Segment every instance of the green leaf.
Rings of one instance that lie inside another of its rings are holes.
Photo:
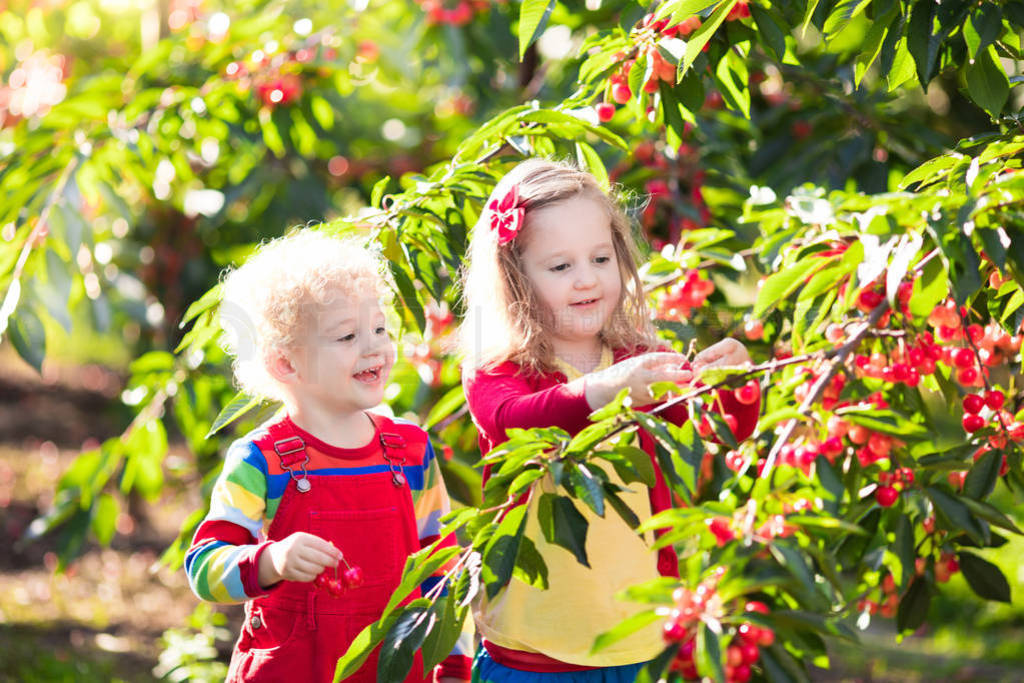
[[[698,671],[710,677],[715,681],[725,681],[722,659],[722,650],[719,636],[703,621],[698,628],[695,656]]]
[[[639,612],[616,624],[613,628],[598,635],[590,651],[593,654],[663,618],[656,610],[651,609]]]
[[[635,512],[620,498],[617,492],[613,489],[611,484],[605,486],[605,500],[619,515],[630,528],[636,530],[639,525],[639,519]]]
[[[577,141],[575,147],[577,155],[577,159],[581,167],[589,171],[595,178],[602,189],[607,191],[609,187],[609,177],[604,163],[594,148],[585,142]]]
[[[1002,30],[1002,12],[999,6],[993,3],[981,3],[971,15],[969,21],[964,24],[963,28],[965,40],[968,46],[968,57],[976,60],[980,53],[997,40]]]
[[[611,454],[604,452],[599,452],[594,455],[605,456],[611,462],[623,483],[628,484],[636,482],[642,483],[648,487],[653,487],[656,482],[656,477],[654,467],[649,455],[641,449],[627,444],[617,444]]]
[[[896,526],[893,548],[900,561],[903,573],[902,585],[906,583],[908,577],[914,577],[916,569],[915,565],[916,555],[914,548],[914,533],[909,516],[901,514]]]
[[[897,631],[915,630],[925,622],[930,604],[930,584],[922,577],[915,577],[906,593],[900,600],[897,613]]]
[[[580,463],[573,467],[569,467],[568,478],[576,498],[580,499],[585,503],[600,517],[604,517],[604,498],[602,482],[585,464]]]
[[[684,57],[680,64],[679,72],[686,72],[717,30],[733,7],[737,4],[738,0],[724,0],[690,37]]]
[[[715,73],[717,82],[722,86],[720,91],[726,103],[731,109],[739,111],[745,118],[750,119],[750,93],[748,87],[749,76],[746,63],[743,57],[730,50],[719,61]]]
[[[939,514],[944,517],[950,527],[956,530],[962,530],[977,542],[982,544],[987,542],[987,527],[983,527],[981,523],[974,517],[964,503],[937,487],[929,486],[924,489],[926,495],[930,498]]]
[[[482,552],[483,559],[482,578],[484,582],[488,598],[493,599],[509,581],[512,576],[526,523],[527,505],[518,505],[507,512]]]
[[[541,494],[538,506],[538,516],[545,539],[549,542],[560,546],[571,552],[579,562],[585,566],[590,567],[586,551],[586,538],[589,524],[575,507],[571,500],[552,494]]]
[[[34,368],[41,373],[41,367],[46,355],[46,336],[45,329],[41,321],[34,311],[23,305],[9,320],[7,330],[8,338],[21,358]]]
[[[777,60],[782,61],[786,52],[786,31],[778,22],[772,12],[755,3],[748,5],[758,30],[757,38],[772,51]]]
[[[428,633],[435,625],[438,618],[435,605],[430,608],[416,608],[405,610],[388,631],[381,644],[377,670],[377,682],[382,683],[403,683],[411,670],[415,653],[420,649]]]
[[[412,554],[407,557],[400,584],[393,592],[384,610],[383,615],[389,614],[398,607],[400,603],[416,590],[432,574],[463,550],[457,546],[438,547],[438,541]]]
[[[946,298],[949,293],[949,282],[943,265],[939,259],[932,258],[925,266],[920,277],[914,281],[909,307],[916,324],[920,324],[924,322],[938,303]]]
[[[240,391],[220,412],[217,416],[205,437],[210,438],[226,426],[233,422],[254,408],[262,405],[262,399],[258,398],[252,398]]]
[[[939,47],[942,41],[941,27],[936,26],[937,3],[928,0],[915,2],[911,10],[907,30],[907,46],[915,62],[919,81],[922,88],[926,89],[934,74]]]
[[[379,620],[363,628],[337,662],[333,682],[338,683],[356,672],[373,650],[384,638],[398,621],[402,615],[411,610],[421,611],[430,605],[430,600],[419,598],[405,605],[401,612],[385,611]]]
[[[671,14],[671,24],[677,24],[682,22],[691,16],[702,12],[709,7],[715,4],[718,0],[677,0],[674,2],[667,2],[659,5],[656,15],[659,19]]]
[[[519,551],[516,557],[516,562],[513,572],[514,578],[538,589],[544,590],[548,589],[548,572],[546,564],[532,539],[524,535],[520,541]]]
[[[805,590],[808,598],[816,598],[817,592],[812,572],[801,552],[787,542],[781,541],[769,543],[769,549],[776,560],[783,566],[801,583]]]
[[[1020,535],[1024,534],[1013,521],[1005,514],[987,502],[980,501],[965,497],[960,499],[974,515],[994,525]]]
[[[103,493],[97,498],[92,511],[91,528],[99,543],[103,546],[109,545],[116,530],[116,522],[119,511],[118,501],[111,494]]]
[[[962,550],[958,555],[959,565],[966,581],[977,595],[985,599],[1009,603],[1011,602],[1011,593],[1009,584],[1002,572],[997,566],[978,556]]]
[[[813,258],[805,258],[769,276],[765,281],[758,294],[751,316],[755,318],[761,318],[770,309],[778,305],[790,295],[813,271],[826,265],[829,261]]]
[[[542,34],[548,22],[550,15],[556,4],[556,0],[523,0],[520,11],[518,32],[519,50],[519,59],[523,57],[527,48]]]
[[[849,23],[854,18],[859,15],[868,4],[870,4],[870,0],[839,0],[835,5],[825,22],[823,29],[823,33],[827,39],[842,31]]]
[[[427,430],[433,428],[436,424],[450,415],[457,409],[465,404],[465,395],[463,386],[460,383],[451,389],[440,399],[433,406],[423,424],[423,428]]]
[[[992,492],[998,479],[1004,456],[1003,452],[999,450],[989,450],[980,457],[972,466],[965,479],[963,490],[965,495],[978,500],[983,500]]]
[[[977,57],[973,64],[969,64],[964,67],[965,78],[968,92],[972,100],[980,107],[987,112],[992,119],[998,118],[1009,96],[1009,82],[1006,74],[998,60],[998,54],[994,45],[991,45]]]
[[[422,648],[423,667],[425,672],[432,671],[434,667],[450,655],[461,635],[465,620],[470,611],[468,607],[456,608],[456,601],[451,594],[438,598],[435,609],[440,618],[430,630],[423,643]]]
[[[679,644],[671,644],[656,657],[647,664],[637,675],[634,683],[656,683],[665,680],[663,675],[666,670],[674,659],[679,649]]]

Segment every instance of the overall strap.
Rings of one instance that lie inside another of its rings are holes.
[[[383,456],[391,471],[392,481],[395,486],[405,486],[406,478],[401,468],[406,459],[404,451],[407,445],[405,438],[394,428],[394,423],[386,417],[367,412],[366,414],[376,427],[378,434]]]
[[[311,488],[306,469],[310,459],[305,449],[305,442],[291,427],[291,423],[287,418],[270,425],[267,429],[272,441],[272,447],[279,460],[281,466],[291,477],[296,483],[297,490],[302,493],[308,492]],[[298,475],[291,469],[297,465],[302,469]]]

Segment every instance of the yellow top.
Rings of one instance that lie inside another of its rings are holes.
[[[555,485],[549,476],[534,484],[539,487],[528,504],[525,534],[534,542],[548,569],[548,590],[537,589],[514,578],[492,601],[482,592],[474,610],[477,631],[485,638],[502,647],[529,652],[539,652],[556,660],[584,666],[610,667],[649,661],[663,650],[659,623],[654,623],[594,654],[589,653],[597,636],[644,609],[644,605],[616,600],[613,595],[627,587],[657,578],[657,555],[648,547],[649,540],[630,529],[614,510],[608,510],[602,519],[582,502],[575,505],[588,522],[586,549],[591,568],[581,565],[570,551],[545,540],[538,521],[537,510],[540,493],[555,493]],[[631,490],[619,495],[643,522],[651,516],[648,490],[642,485],[633,483]],[[612,353],[605,347],[598,370],[611,365]],[[582,374],[564,362],[562,369],[571,381]],[[606,467],[610,482],[624,484],[611,467]]]

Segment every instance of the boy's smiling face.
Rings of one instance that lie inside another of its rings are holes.
[[[387,331],[385,317],[378,300],[372,297],[358,298],[339,297],[332,303],[317,309],[306,332],[304,343],[290,355],[295,374],[290,382],[291,390],[306,401],[313,401],[323,409],[345,414],[364,410],[379,405],[383,399],[385,385],[395,359],[395,348]]]

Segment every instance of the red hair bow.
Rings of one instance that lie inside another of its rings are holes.
[[[514,184],[500,200],[494,199],[488,203],[487,208],[490,214],[490,223],[491,229],[497,231],[499,244],[503,245],[513,240],[517,235],[523,224],[525,213],[525,208],[518,205],[518,196],[517,189]]]

